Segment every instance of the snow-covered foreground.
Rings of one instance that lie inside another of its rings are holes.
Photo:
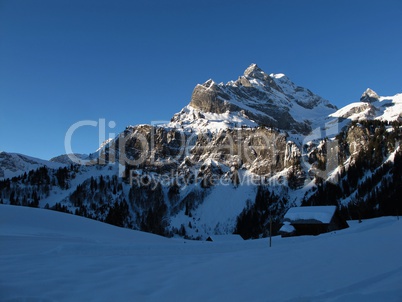
[[[71,215],[46,210],[0,205],[0,301],[355,301],[402,301],[402,220],[390,217],[367,220],[361,223],[351,222],[349,229],[315,237],[273,238],[273,246],[269,248],[267,239],[251,241],[218,243],[185,241],[181,239],[168,239],[149,234],[119,228]]]

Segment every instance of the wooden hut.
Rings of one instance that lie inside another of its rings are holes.
[[[290,208],[284,217],[284,224],[279,232],[283,237],[299,235],[316,235],[337,230],[343,229],[348,227],[346,220],[341,217],[336,206],[309,206],[307,207],[296,207]]]

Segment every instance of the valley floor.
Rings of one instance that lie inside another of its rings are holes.
[[[274,237],[271,249],[266,238],[252,241],[219,243],[169,239],[149,234],[116,227],[80,217],[47,210],[0,205],[0,301],[343,301],[402,301],[402,221],[393,216],[367,220],[359,223],[350,220],[348,229],[323,235],[286,238]]]

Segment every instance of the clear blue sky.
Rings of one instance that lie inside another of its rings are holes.
[[[193,88],[211,78],[218,82],[234,81],[250,63],[256,63],[268,73],[286,73],[296,84],[306,87],[340,107],[352,101],[358,101],[362,92],[369,86],[381,95],[391,95],[402,92],[402,1],[370,1],[256,0],[244,1],[161,1],[145,0],[141,1],[25,0],[0,0],[0,151],[17,152],[46,159],[64,153],[64,136],[71,125],[81,120],[98,120],[115,121],[116,127],[107,131],[118,132],[131,125],[159,120],[167,120],[189,102]],[[73,151],[80,153],[88,153],[96,150],[98,142],[97,129],[89,126],[78,130],[73,138]]]

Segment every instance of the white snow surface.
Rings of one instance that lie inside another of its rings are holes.
[[[256,191],[256,186],[250,185],[243,185],[236,188],[229,184],[217,184],[214,187],[205,198],[202,203],[199,204],[196,210],[191,211],[192,217],[186,216],[184,210],[171,218],[170,225],[179,229],[182,224],[186,226],[191,223],[192,228],[186,228],[187,234],[193,236],[193,238],[200,237],[204,239],[211,235],[222,234],[229,234],[233,233],[235,229],[237,216],[239,215],[246,206],[248,200],[250,202],[255,199]]]
[[[190,105],[186,105],[180,112],[175,115],[181,118],[180,119],[169,123],[160,125],[170,128],[181,129],[189,131],[194,131],[194,133],[205,133],[208,131],[215,133],[222,129],[235,128],[239,128],[243,126],[252,127],[258,126],[258,124],[251,120],[241,112],[226,112],[221,114],[205,112],[200,111]]]
[[[370,120],[374,119],[384,121],[391,121],[402,120],[402,94],[397,94],[393,96],[387,96],[379,97],[378,101],[373,102],[369,103],[365,102],[358,102],[352,103],[340,109],[334,113],[330,115],[330,117],[345,118],[358,121],[363,120]]]
[[[0,205],[0,301],[312,301],[352,302],[381,301],[395,302],[402,301],[402,265],[400,258],[402,251],[402,221],[394,217],[384,217],[360,222],[350,221],[348,229],[316,236],[306,236],[286,238],[273,237],[271,249],[267,239],[221,243],[169,239],[149,234],[116,227],[80,217],[41,209]]]
[[[302,220],[316,220],[323,223],[330,223],[331,220],[336,210],[336,206],[308,206],[304,207],[296,207],[290,208],[284,216],[284,220],[290,221],[292,222]]]
[[[283,225],[280,229],[279,232],[287,233],[291,233],[296,231],[296,229],[289,223],[291,222],[285,221]]]

